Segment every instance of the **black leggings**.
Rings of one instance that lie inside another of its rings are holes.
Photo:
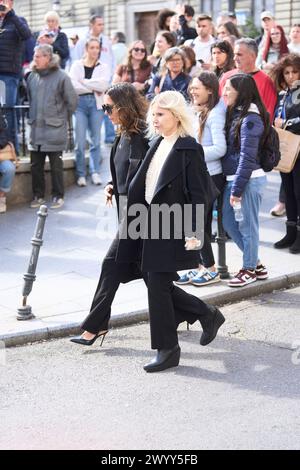
[[[290,173],[281,173],[282,183],[285,191],[286,197],[286,206],[287,220],[290,221],[297,222],[297,219],[300,223],[300,159],[299,156],[293,169]]]

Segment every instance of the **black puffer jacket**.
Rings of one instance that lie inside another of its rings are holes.
[[[23,50],[23,41],[31,37],[31,32],[25,20],[17,16],[13,10],[10,10],[5,16],[2,24],[0,38],[0,73],[5,74],[12,74],[19,75],[21,71]]]
[[[0,149],[3,149],[7,144],[9,140],[7,126],[6,121],[4,117],[1,108],[0,111]]]
[[[281,92],[278,96],[278,100],[275,112],[275,117],[281,117],[284,121],[283,127],[287,130],[295,134],[300,135],[300,85],[295,88],[289,89],[286,91]]]

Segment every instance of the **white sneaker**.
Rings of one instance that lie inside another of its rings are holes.
[[[7,197],[4,196],[0,197],[0,213],[5,213],[7,208],[6,205],[6,198]]]
[[[58,209],[62,207],[64,203],[64,199],[62,198],[57,197],[53,197],[51,206],[49,207],[52,209]]]
[[[92,183],[95,185],[101,185],[102,183],[102,181],[99,174],[98,173],[94,173],[91,175]]]
[[[34,198],[30,204],[30,208],[38,208],[42,205],[46,204],[46,202],[44,198],[40,198],[34,197]]]
[[[83,187],[87,186],[86,178],[84,177],[79,177],[77,180],[77,185],[81,187]]]

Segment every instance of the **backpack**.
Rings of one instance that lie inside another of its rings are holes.
[[[280,147],[280,143],[278,134],[276,130],[273,126],[269,126],[269,130],[266,138],[264,142],[260,147],[259,152],[259,161],[262,168],[265,172],[269,172],[273,170],[273,168],[277,166],[281,158]]]

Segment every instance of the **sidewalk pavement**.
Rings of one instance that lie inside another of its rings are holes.
[[[116,231],[117,225],[116,210],[104,207],[103,186],[94,186],[89,182],[86,188],[73,187],[67,190],[65,197],[65,204],[60,211],[49,210],[44,233],[44,243],[41,249],[36,273],[37,277],[27,303],[31,305],[35,318],[27,321],[16,321],[17,310],[22,304],[23,274],[26,272],[31,252],[31,241],[37,218],[37,211],[23,205],[9,207],[7,214],[0,215],[0,341],[4,341],[6,346],[11,346],[73,334],[78,331],[79,326],[87,314],[98,282],[101,262]],[[268,182],[260,215],[261,229],[260,257],[262,262],[267,265],[269,272],[269,280],[259,281],[243,288],[229,288],[226,280],[204,287],[185,286],[184,290],[200,297],[204,300],[219,305],[236,301],[300,283],[300,256],[291,254],[286,250],[275,250],[272,246],[285,232],[285,219],[271,217],[268,212],[277,200],[280,181],[279,173],[273,171],[268,177]],[[116,296],[112,310],[112,326],[120,326],[147,320],[147,293],[143,281],[138,280],[121,286]],[[241,253],[233,242],[227,242],[226,248],[228,270],[232,275],[241,268]],[[103,149],[102,178],[103,182],[110,180],[109,167],[109,149],[106,145]],[[217,246],[214,242],[213,247],[217,259]]]

